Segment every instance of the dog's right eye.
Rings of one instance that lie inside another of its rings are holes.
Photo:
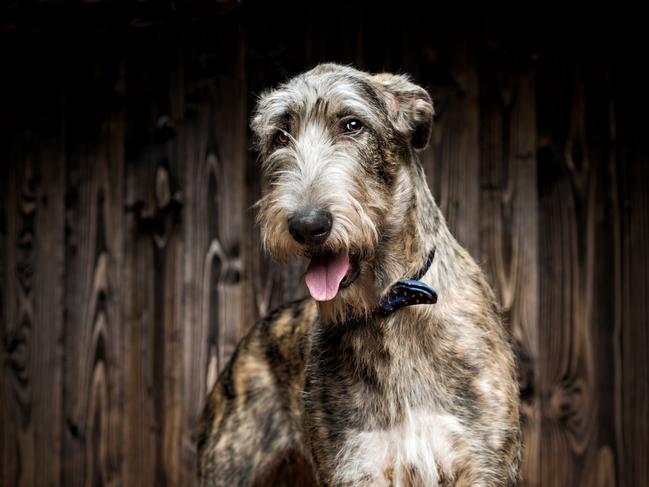
[[[286,131],[282,130],[278,130],[275,135],[275,142],[280,145],[284,145],[288,144],[289,140],[290,140],[289,135]]]
[[[363,125],[361,121],[357,119],[348,119],[343,122],[343,130],[346,134],[353,135],[359,134],[363,127]]]

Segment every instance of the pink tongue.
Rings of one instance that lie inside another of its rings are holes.
[[[305,281],[312,297],[318,301],[328,301],[332,299],[337,295],[339,288],[341,282],[347,273],[350,267],[349,257],[345,251],[337,254],[324,257],[313,257],[305,275]]]

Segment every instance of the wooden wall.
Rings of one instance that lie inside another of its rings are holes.
[[[254,320],[285,300],[304,294],[301,264],[280,268],[261,253],[252,207],[262,191],[258,167],[250,147],[247,120],[257,92],[321,61],[332,60],[375,71],[394,70],[411,73],[436,99],[437,114],[431,145],[422,156],[429,183],[456,236],[483,265],[504,306],[508,325],[519,345],[526,445],[522,486],[649,486],[649,152],[647,148],[646,83],[632,16],[597,17],[596,22],[492,15],[470,17],[418,10],[391,12],[388,27],[382,14],[360,6],[319,4],[300,10],[300,23],[274,4],[221,5],[198,14],[183,3],[129,10],[106,3],[73,7],[63,2],[27,10],[6,10],[0,24],[0,194],[0,486],[188,486],[194,477],[196,420],[206,394],[236,344]]]

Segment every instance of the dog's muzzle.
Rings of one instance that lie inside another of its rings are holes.
[[[347,250],[333,251],[322,247],[331,233],[333,217],[328,210],[316,208],[307,208],[292,214],[288,219],[288,230],[294,240],[305,247],[305,254],[312,258],[305,275],[305,282],[312,297],[319,301],[328,301],[336,297],[340,289],[349,286],[358,275],[358,267],[357,262],[350,258]]]

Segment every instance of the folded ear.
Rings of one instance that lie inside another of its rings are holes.
[[[387,104],[391,120],[395,128],[410,138],[412,146],[416,149],[422,149],[426,147],[431,131],[434,112],[432,101],[427,91],[423,88],[411,82],[407,76],[382,73],[374,76],[374,80],[378,82],[387,99]]]

